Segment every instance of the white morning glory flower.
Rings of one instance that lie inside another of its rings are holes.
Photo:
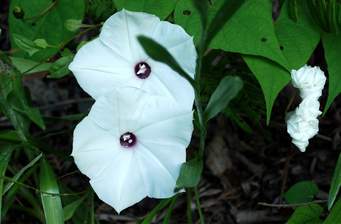
[[[304,66],[298,70],[292,70],[291,73],[292,80],[293,86],[299,89],[300,91],[300,95],[303,99],[304,98],[308,96],[314,96],[318,98],[322,95],[322,91],[324,87],[326,80],[324,73],[318,66],[312,67],[308,65]]]
[[[123,88],[111,92],[105,95],[98,97],[88,116],[79,123],[74,131],[73,150],[72,155],[80,171],[90,178],[90,184],[101,200],[112,206],[118,212],[138,202],[147,196],[154,198],[167,198],[173,195],[181,165],[186,161],[186,148],[189,144],[193,129],[192,121],[193,117],[193,112],[182,112],[178,109],[178,105],[167,100],[163,97],[149,95],[136,88]]]
[[[287,131],[292,138],[292,143],[296,145],[300,150],[300,151],[304,152],[309,144],[309,140],[317,134],[319,129],[318,126],[319,122],[317,117],[323,113],[319,110],[320,104],[318,100],[322,93],[326,80],[324,73],[319,67],[313,67],[306,65],[298,70],[292,70],[291,74],[293,86],[299,89],[302,101],[296,109],[287,116]]]
[[[162,63],[153,60],[149,58],[137,40],[137,36],[142,35],[149,37],[156,41],[166,48],[188,74],[194,77],[197,56],[193,40],[181,27],[165,21],[161,21],[156,16],[140,12],[131,12],[126,10],[122,10],[110,17],[103,25],[99,38],[88,43],[79,50],[69,68],[73,72],[81,87],[90,95],[96,99],[115,88],[125,86],[139,88],[151,94],[158,95],[167,96],[174,101],[178,101],[179,106],[187,110],[192,110],[194,95],[193,89],[187,81],[168,66]]]

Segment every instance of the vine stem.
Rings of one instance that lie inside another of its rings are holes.
[[[200,224],[205,224],[204,216],[201,208],[200,199],[198,190],[197,185],[194,189],[195,195],[196,206],[199,214]]]

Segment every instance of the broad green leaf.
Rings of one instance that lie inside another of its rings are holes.
[[[2,178],[5,174],[12,152],[12,147],[11,147],[7,145],[0,145],[0,218],[3,216],[2,215],[1,213],[2,209],[2,199],[3,187],[4,179]],[[1,222],[1,218],[0,220],[0,224]]]
[[[320,205],[316,204],[309,204],[311,205],[303,206],[296,208],[294,212],[288,221],[287,224],[320,224],[322,223],[322,219],[321,221],[320,217],[323,211],[323,209]]]
[[[15,57],[10,57],[11,61],[16,68],[22,73],[30,74],[33,73],[48,71],[51,65],[51,63],[41,63],[31,60],[23,58]]]
[[[220,82],[218,86],[214,92],[213,93],[209,101],[204,113],[205,117],[206,122],[207,121],[214,117],[219,113],[223,111],[228,105],[231,100],[237,95],[243,86],[243,84],[242,80],[238,77],[226,76]]]
[[[339,63],[341,56],[341,34],[337,35],[333,34],[325,34],[322,36],[322,40],[325,54],[325,59],[327,63],[329,76],[328,79],[328,97],[327,102],[324,109],[324,112],[326,112],[338,94],[339,95],[341,92],[341,67]]]
[[[185,163],[182,164],[179,177],[178,178],[176,184],[177,189],[184,188],[189,188],[197,186],[199,183],[203,169],[203,160],[200,158],[195,158],[191,160],[190,160]]]
[[[69,64],[72,62],[73,56],[74,55],[67,55],[69,56],[64,56],[55,61],[51,66],[49,70],[50,74],[48,77],[51,78],[57,78],[55,79],[61,78],[69,74],[70,74],[70,72],[68,68]]]
[[[60,224],[64,223],[64,215],[61,200],[59,193],[59,189],[56,178],[52,169],[47,160],[43,158],[40,163],[40,189],[41,193],[40,194],[43,207],[46,224]]]
[[[208,45],[212,42],[211,41],[216,35],[220,30],[228,21],[238,10],[244,3],[246,1],[242,0],[225,0],[225,1],[222,5],[217,11],[212,20],[208,28],[206,40],[206,44]]]
[[[180,75],[186,79],[193,87],[195,87],[194,82],[194,81],[181,67],[178,63],[168,51],[167,49],[166,49],[158,43],[151,39],[147,37],[143,36],[138,36],[138,40],[146,52],[148,56],[155,60],[166,64]]]
[[[341,219],[341,200],[338,200],[333,207],[330,212],[330,213],[326,219],[323,223],[324,224],[336,224],[340,223]]]
[[[206,33],[207,24],[208,20],[208,0],[192,0],[193,4],[198,12],[199,12],[200,17],[201,25],[202,30],[205,30]]]
[[[306,64],[317,45],[320,39],[320,36],[317,28],[312,24],[310,14],[308,13],[305,1],[298,1],[297,8],[299,15],[296,23],[289,18],[289,13],[288,0],[283,5],[278,19],[275,23],[275,31],[279,40],[280,48],[287,59],[289,66],[289,70],[293,69],[297,69]],[[290,82],[290,73],[270,61],[255,57],[245,56],[244,58],[249,67],[256,77],[260,84],[265,97],[267,114],[267,122],[269,122],[273,105],[280,91]]]
[[[126,9],[131,11],[144,12],[145,12],[156,15],[162,19],[164,19],[171,14],[171,13],[175,7],[177,0],[124,0],[113,0],[114,5],[120,10],[122,9]]]
[[[169,199],[164,199],[160,201],[158,205],[153,208],[147,215],[144,219],[142,223],[140,224],[151,224],[155,216],[171,202],[172,198],[167,198]]]
[[[319,190],[317,186],[314,182],[310,181],[302,181],[297,183],[290,187],[290,188],[284,195],[284,197],[287,202],[291,204],[304,203],[311,202]]]
[[[249,0],[239,8],[217,34],[210,44],[210,48],[219,49],[229,52],[234,52],[251,55],[257,55],[265,57],[278,63],[287,68],[288,64],[280,49],[279,44],[275,32],[272,17],[272,5],[271,1],[265,0]],[[200,18],[197,11],[190,0],[180,0],[175,10],[175,22],[183,27],[189,33],[194,36],[196,42],[200,36],[201,31],[200,22]],[[221,7],[225,0],[215,0],[209,10],[209,20],[211,21]]]
[[[340,154],[336,165],[333,176],[329,193],[328,204],[328,209],[331,209],[332,205],[333,205],[340,190],[341,186],[341,152]]]
[[[311,56],[316,47],[320,40],[320,35],[318,27],[312,22],[312,18],[307,9],[306,1],[297,1],[295,6],[294,6],[297,11],[298,15],[296,22],[290,19],[290,2],[297,0],[288,0],[283,4],[279,18],[275,21],[275,29],[280,45],[280,47],[284,55],[287,59],[289,64],[289,70],[293,69],[297,69],[306,64],[308,60]]]
[[[66,221],[72,218],[75,212],[83,202],[84,201],[86,197],[84,197],[86,196],[82,197],[74,201],[67,205],[63,208],[64,216],[64,221]]]
[[[259,82],[265,97],[267,119],[267,123],[269,123],[271,115],[272,108],[275,101],[279,93],[284,87],[284,86],[288,84],[290,80],[290,73],[280,66],[271,61],[264,58],[253,56],[244,55],[243,58],[252,72],[256,77]]]
[[[12,177],[13,182],[9,182],[5,187],[2,193],[3,195],[9,191],[16,181],[20,180],[19,179],[24,173],[38,162],[42,156],[42,154],[40,154],[36,157],[25,166],[19,171],[15,174],[13,178]]]
[[[40,61],[49,57],[58,52],[58,48],[62,43],[70,40],[75,34],[65,28],[64,23],[69,19],[82,20],[85,12],[85,0],[60,0],[56,1],[46,0],[36,0],[32,1],[22,0],[11,0],[9,12],[13,12],[14,8],[18,7],[22,10],[24,15],[23,18],[18,18],[12,13],[9,14],[9,19],[10,37],[13,48],[19,47],[15,44],[13,34],[21,35],[30,40],[33,41],[37,39],[43,39],[52,46],[56,47],[43,49],[33,55],[34,60]],[[19,54],[15,56],[25,56],[25,54]]]

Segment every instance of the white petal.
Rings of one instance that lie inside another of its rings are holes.
[[[114,158],[118,158],[121,152],[119,142],[119,136],[114,136],[108,132],[105,131],[94,123],[89,117],[86,117],[78,124],[74,132],[73,141],[73,150],[72,155],[74,158],[76,164],[82,173],[86,175],[90,178],[95,178],[102,174],[103,170],[109,165],[113,162]]]
[[[176,184],[176,178],[171,174],[175,173],[179,173],[181,164],[183,158],[174,165],[176,166],[168,167],[164,165],[165,160],[161,161],[160,157],[156,157],[151,151],[139,143],[140,144],[138,150],[136,150],[136,155],[138,159],[138,166],[140,171],[143,177],[147,192],[147,196],[155,198],[166,198],[170,197],[174,195],[174,191]]]
[[[192,77],[194,77],[196,64],[197,53],[193,42],[193,38],[188,35],[181,26],[174,25],[166,21],[161,21],[158,25],[154,32],[152,38],[166,48],[172,55],[186,72]]]
[[[128,153],[124,153],[124,158],[121,158],[121,161],[117,161],[112,163],[110,167],[104,173],[101,178],[92,179],[90,183],[96,193],[100,199],[113,207],[118,213],[124,209],[138,202],[147,196],[144,180],[138,165],[137,166],[138,161],[136,158],[136,153],[139,149],[137,148],[131,151],[127,150],[121,150]]]
[[[179,145],[186,148],[190,142],[193,130],[193,126],[192,119],[193,121],[193,116],[192,112],[188,113],[153,122],[149,125],[144,126],[135,132],[140,139],[143,139],[143,142],[152,148],[152,144],[155,143],[162,145]]]
[[[123,57],[136,63],[140,60],[146,59],[146,56],[142,48],[139,44],[137,40],[137,35],[150,35],[155,31],[156,25],[160,22],[159,18],[153,15],[140,12],[131,12],[123,9],[112,16],[104,23],[100,36],[101,41],[111,48],[114,51],[119,54]]]
[[[137,86],[142,84],[136,83],[137,80],[134,73],[134,64],[124,59],[109,48],[101,43],[100,39],[95,39],[82,47],[77,53],[69,67],[69,68],[74,74],[81,87],[90,95],[95,99],[104,94],[110,91],[116,87],[124,85]]]
[[[194,90],[187,80],[186,80],[167,66],[168,65],[162,64],[151,60],[147,61],[150,63],[152,68],[152,75],[158,79],[156,81],[147,83],[145,85],[147,89],[151,89],[155,88],[160,90],[154,90],[154,92],[159,91],[159,95],[164,95],[178,103],[179,107],[181,107],[183,112],[188,112],[193,109],[194,95]],[[161,87],[164,90],[161,93]]]
[[[89,114],[90,117],[101,127],[107,130],[115,127],[122,133],[128,131],[135,131],[145,126],[161,121],[169,119],[184,113],[182,108],[179,103],[165,97],[153,96],[146,93],[135,88],[120,88],[97,99]],[[187,111],[191,111],[187,115],[192,117],[192,110]],[[190,117],[189,120],[190,125],[192,121]]]

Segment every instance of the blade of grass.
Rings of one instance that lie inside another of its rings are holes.
[[[42,154],[40,154],[30,162],[18,172],[16,173],[12,179],[15,181],[18,181],[19,179],[24,173],[25,172],[30,168],[36,164],[40,159],[42,156]],[[14,182],[11,182],[7,184],[4,189],[2,195],[3,195],[10,190],[10,189],[14,184]]]
[[[2,148],[0,152],[0,176],[4,176],[7,169],[8,164],[12,153],[12,148],[9,146],[5,146],[5,148]],[[0,179],[0,192],[2,193],[3,189],[3,185],[4,179]],[[1,194],[0,201],[0,213],[1,213],[2,207],[2,194]],[[0,222],[1,224],[1,220],[0,218]],[[0,215],[1,218],[1,214]]]
[[[61,200],[59,193],[59,189],[56,178],[52,169],[47,160],[43,158],[40,163],[40,191],[42,191],[40,194],[44,212],[46,224],[60,224],[64,223],[64,218],[62,205]]]

